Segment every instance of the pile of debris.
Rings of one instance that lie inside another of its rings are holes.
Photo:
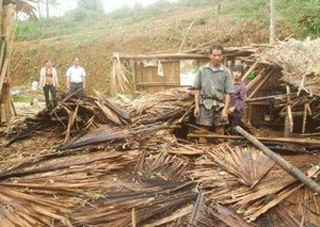
[[[258,150],[249,145],[235,146],[225,143],[218,145],[196,145],[189,141],[179,142],[172,132],[192,118],[194,105],[192,91],[178,89],[142,97],[131,102],[120,101],[122,108],[104,98],[78,97],[67,97],[60,100],[55,108],[44,110],[32,119],[28,119],[24,130],[31,125],[38,125],[31,130],[33,136],[36,132],[46,135],[56,132],[58,137],[64,136],[56,153],[52,153],[52,148],[48,146],[48,154],[28,159],[15,160],[10,167],[10,160],[6,160],[7,170],[0,173],[0,197],[2,218],[0,222],[0,226],[131,226],[297,226],[318,226],[320,222],[320,197]],[[303,143],[298,140],[290,146],[316,146],[312,153],[298,149],[289,156],[282,156],[287,162],[296,167],[315,181],[320,182],[320,169],[319,144],[310,140]],[[283,150],[288,153],[291,149],[286,149],[273,143],[273,148],[279,152]],[[39,152],[35,146],[35,153]]]
[[[202,137],[247,141],[243,136],[219,135],[211,133],[203,134],[195,129],[193,113],[194,100],[192,91],[187,89],[176,89],[145,96],[132,100],[125,98],[112,101],[100,96],[96,98],[72,95],[60,98],[54,108],[46,108],[35,116],[26,120],[25,125],[14,130],[4,144],[3,151],[39,136],[48,136],[47,140],[58,138],[55,148],[50,142],[46,149],[32,141],[28,146],[33,146],[33,152],[26,153],[18,148],[15,160],[3,158],[0,162],[0,167],[3,171],[0,175],[0,226],[177,226],[197,226],[201,227],[218,226],[241,226],[245,227],[266,226],[290,227],[295,226],[320,226],[320,202],[319,193],[320,171],[320,142],[316,140],[272,137],[256,137],[264,146],[277,153],[282,165],[262,148],[258,149],[244,142],[239,147],[227,142],[217,145],[209,144],[205,145],[195,144],[193,138]],[[273,46],[257,46],[229,49],[230,54],[243,56],[243,51],[248,54],[247,61],[252,64],[244,77],[249,93],[248,106],[267,106],[285,116],[293,128],[293,116],[299,112],[303,112],[303,122],[307,122],[307,116],[318,120],[320,113],[320,102],[316,92],[312,90],[303,82],[299,93],[292,80],[287,80],[290,71],[294,74],[281,57],[262,58],[279,52]],[[268,89],[280,86],[279,80],[286,82],[281,94],[274,94]],[[188,137],[178,138],[178,131],[188,131]],[[258,53],[261,48],[267,49],[269,54]],[[247,76],[252,72],[256,75],[250,81]],[[308,71],[302,78],[317,73]],[[255,58],[253,53],[260,54],[260,61]],[[303,181],[301,176],[311,182],[313,186]],[[257,120],[258,114],[250,120]]]

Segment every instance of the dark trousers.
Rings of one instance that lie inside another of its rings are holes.
[[[83,89],[83,85],[82,81],[81,83],[72,83],[71,81],[70,86],[70,94],[75,93],[73,92],[77,92],[76,91],[81,89],[82,90],[77,93],[80,95],[83,93],[82,87]]]
[[[233,113],[235,114],[229,115],[229,123],[232,130],[232,134],[235,135],[239,135],[239,134],[235,129],[235,127],[240,125],[241,123],[242,114],[238,112]]]
[[[56,98],[56,91],[55,86],[51,85],[45,85],[43,88],[46,104],[47,108],[48,107],[50,106],[49,91],[51,94],[52,100],[55,104]]]

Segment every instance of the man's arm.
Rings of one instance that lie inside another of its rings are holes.
[[[70,89],[70,77],[68,76],[66,76],[67,84],[67,88]]]
[[[84,75],[83,80],[83,89],[85,89],[86,85],[86,77]]]
[[[195,104],[194,116],[197,118],[200,117],[200,92],[199,90],[195,90],[194,94]]]
[[[82,76],[81,74],[83,81],[83,89],[85,89],[86,85],[86,73],[83,67],[82,69],[82,74],[81,72]]]
[[[40,73],[39,86],[41,89],[43,87],[44,83],[43,75],[44,71],[43,73],[43,68],[41,68]]]
[[[221,114],[221,120],[223,121],[227,121],[228,117],[228,110],[230,105],[231,99],[231,94],[227,94],[225,98],[225,102],[223,110]]]

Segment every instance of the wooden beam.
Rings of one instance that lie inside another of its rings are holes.
[[[180,85],[180,83],[172,82],[141,82],[136,84],[137,87],[150,86],[156,86],[173,87],[190,87],[192,86],[184,85]]]
[[[243,82],[251,72],[257,67],[258,63],[256,61],[248,70],[245,74],[241,79]]]
[[[259,76],[257,76],[246,85],[246,87],[247,91],[251,90],[257,83],[263,79],[264,75],[263,72],[264,74],[265,69],[261,70],[259,74],[257,75]]]
[[[250,94],[248,97],[248,99],[252,98],[256,93],[267,81],[272,76],[275,71],[275,69],[272,69],[261,81]]]
[[[309,145],[313,145],[320,146],[320,141],[311,141],[307,139],[288,138],[278,138],[260,137],[255,137],[259,140],[265,142],[272,142],[287,143],[294,144]],[[242,136],[223,135],[221,135],[215,134],[211,133],[213,134],[189,134],[188,137],[191,138],[208,138],[227,139],[244,139],[244,137]]]
[[[153,59],[170,58],[188,59],[202,59],[209,60],[209,59],[208,55],[196,54],[192,54],[176,53],[172,53],[170,54],[163,54],[145,55],[120,55],[120,59]]]

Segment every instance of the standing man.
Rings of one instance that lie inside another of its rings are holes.
[[[84,90],[86,86],[86,74],[84,68],[79,66],[79,58],[74,58],[74,65],[69,68],[66,74],[67,82],[67,87],[69,90],[71,94],[77,91],[77,90],[83,89]],[[81,94],[84,92],[82,90],[78,93]]]
[[[204,129],[208,130],[210,126],[215,126],[215,132],[220,135],[224,135],[224,128],[228,123],[228,111],[231,100],[231,95],[234,91],[230,71],[222,64],[224,56],[224,50],[222,46],[218,44],[215,44],[209,48],[209,54],[210,62],[200,68],[195,78],[193,87],[196,89],[195,94],[195,107],[194,114],[197,120],[197,123]],[[202,143],[207,143],[206,139],[200,137],[199,142]]]

